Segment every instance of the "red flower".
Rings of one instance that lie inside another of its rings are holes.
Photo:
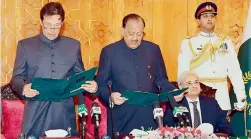
[[[162,127],[160,128],[159,129],[161,137],[162,136],[165,134],[165,129],[166,128]]]
[[[199,136],[200,135],[202,134],[201,130],[197,129],[199,130],[196,130],[196,132]]]
[[[196,130],[196,129],[193,128],[191,131],[191,134],[194,135]]]
[[[176,131],[183,133],[184,132],[183,128],[177,128]]]
[[[184,128],[183,130],[185,130],[182,132],[187,133],[189,132],[188,128]]]
[[[165,130],[171,132],[171,134],[174,130],[174,128],[170,127],[166,127]]]

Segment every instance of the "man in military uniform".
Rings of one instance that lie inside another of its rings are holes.
[[[125,16],[122,22],[122,31],[123,39],[120,40],[102,49],[100,57],[100,62],[96,80],[99,85],[98,94],[108,107],[110,102],[110,94],[108,88],[108,81],[112,82],[111,97],[111,101],[114,105],[111,116],[110,109],[107,109],[108,119],[108,134],[112,136],[112,126],[114,123],[114,131],[123,133],[128,135],[130,131],[134,129],[141,129],[142,126],[146,129],[153,127],[153,129],[157,127],[153,117],[153,106],[134,106],[124,103],[127,99],[120,96],[124,91],[129,90],[149,92],[156,92],[158,85],[164,91],[170,91],[175,89],[173,85],[168,80],[162,55],[159,46],[151,42],[142,40],[144,32],[143,32],[145,25],[143,18],[136,14],[130,14]],[[177,100],[180,99],[176,97]]]
[[[11,86],[13,90],[23,97],[30,98],[34,97],[39,94],[39,92],[31,88],[31,83],[33,78],[38,77],[60,79],[66,79],[71,76],[84,70],[84,66],[81,57],[80,42],[74,39],[58,35],[63,24],[65,13],[61,4],[57,2],[49,2],[40,10],[40,16],[42,29],[42,33],[33,37],[19,41],[18,44],[16,57],[13,72],[13,76],[11,82]],[[40,136],[44,136],[46,130],[57,129],[62,129],[66,130],[70,127],[72,135],[77,135],[75,116],[75,110],[73,98],[69,98],[59,102],[41,101],[26,101],[25,103],[23,123],[22,128],[22,132],[28,136],[32,135],[38,138]],[[81,87],[85,90],[93,93],[97,88],[97,83],[94,81],[88,81]],[[83,102],[83,96],[79,95],[82,99],[78,100]]]
[[[178,58],[178,77],[182,72],[190,70],[196,72],[199,77],[201,82],[213,88],[217,89],[216,94],[216,99],[223,110],[230,110],[231,108],[227,83],[227,77],[229,77],[232,84],[234,88],[234,91],[237,97],[237,101],[240,102],[246,99],[244,83],[242,79],[242,75],[236,53],[233,47],[231,40],[223,36],[219,35],[214,32],[216,16],[217,14],[217,7],[214,3],[210,2],[206,2],[199,5],[195,13],[195,17],[197,20],[201,32],[194,36],[183,40],[181,45],[180,52]],[[243,110],[244,107],[239,109],[239,110]]]

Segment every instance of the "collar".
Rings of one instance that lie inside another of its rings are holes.
[[[197,97],[194,101],[187,97],[186,98],[189,105],[191,101],[192,102],[197,101],[198,103],[196,104],[199,104],[199,97]]]
[[[44,42],[49,43],[49,44],[58,42],[60,39],[61,38],[60,35],[55,39],[53,40],[49,40],[46,36],[45,37],[43,33],[39,33],[41,34],[39,35],[41,40]]]
[[[142,45],[142,41],[144,40],[142,40],[140,45],[138,45],[140,46],[135,49],[129,48],[126,43],[123,37],[120,41],[122,42],[124,48],[129,51],[135,53],[139,51]]]
[[[204,37],[214,37],[216,34],[214,32],[208,33],[204,33],[206,32],[201,31],[199,34]]]

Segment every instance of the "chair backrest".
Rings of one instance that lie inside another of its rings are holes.
[[[228,138],[229,136],[227,134],[221,133],[216,133],[214,134],[218,137]]]
[[[211,98],[215,98],[216,89],[214,89],[211,87],[204,85],[206,84],[200,83],[201,88],[202,90],[200,94],[202,96],[206,96]],[[176,82],[171,82],[174,86],[178,88],[178,83]]]
[[[20,100],[21,98],[17,93],[12,90],[9,83],[1,87],[1,100]]]
[[[3,135],[4,135],[6,139],[16,139],[18,135],[22,134],[21,133],[21,126],[23,117],[24,107],[24,101],[22,100],[1,100],[2,108],[2,118],[1,116],[2,131],[1,131]]]
[[[14,139],[18,136],[17,135],[21,133],[21,125],[23,117],[24,105],[24,100],[21,99],[18,94],[11,89],[10,84],[7,84],[2,87],[1,87],[2,113],[1,121],[0,121],[2,125],[2,132],[6,138],[10,139]],[[107,133],[107,127],[106,129],[107,121],[106,122],[107,117],[106,108],[102,102],[96,97],[97,98],[92,98],[92,97],[87,95],[86,97],[85,95],[85,103],[87,107],[89,112],[87,118],[86,117],[87,122],[87,126],[89,134],[90,137],[94,132],[90,114],[91,106],[94,101],[98,103],[101,108],[101,113],[102,111],[99,131],[99,135],[101,136]],[[79,122],[79,118],[76,112],[76,120],[77,124]],[[75,101],[74,100],[75,106],[76,107],[77,106]],[[11,123],[13,122],[16,124],[8,124]],[[17,113],[18,111],[18,114],[14,114]]]

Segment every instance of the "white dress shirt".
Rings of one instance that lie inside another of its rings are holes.
[[[191,119],[192,123],[192,127],[194,128],[194,117],[193,104],[191,102],[197,101],[197,108],[200,114],[199,117],[200,115],[200,123],[202,123],[202,120],[201,111],[199,98],[197,96],[197,99],[193,101],[194,100],[192,100],[187,97],[186,98],[189,105]]]

